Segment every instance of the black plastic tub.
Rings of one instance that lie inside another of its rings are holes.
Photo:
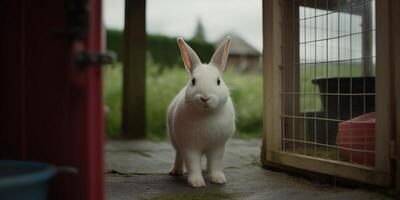
[[[321,94],[320,96],[322,105],[322,110],[318,112],[310,112],[305,114],[309,117],[325,118],[343,120],[348,120],[363,114],[375,111],[375,77],[335,77],[333,78],[326,78],[314,79],[312,83],[317,85]],[[327,122],[322,120],[308,120],[308,128],[307,132],[314,134],[315,130],[317,134],[316,142],[323,143],[335,144],[338,127],[338,122],[332,121]],[[328,134],[325,133],[328,129]]]

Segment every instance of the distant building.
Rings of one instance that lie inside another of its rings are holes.
[[[228,33],[231,37],[231,43],[230,52],[228,60],[227,66],[234,69],[239,72],[261,72],[261,53],[242,38],[234,33]],[[193,40],[202,41],[206,42],[206,36],[204,27],[200,19],[199,19],[194,33]],[[224,41],[226,36],[225,36],[219,40],[215,43],[215,49]]]
[[[239,36],[233,33],[230,33],[231,41],[230,52],[228,60],[227,66],[232,67],[237,71],[240,72],[257,72],[261,71],[261,53],[256,49]],[[225,37],[224,35],[224,37],[217,41],[215,46],[216,48],[224,41]]]

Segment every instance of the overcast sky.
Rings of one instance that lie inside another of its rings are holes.
[[[147,0],[146,8],[147,22],[147,33],[161,34],[173,37],[180,36],[187,38],[191,38],[194,34],[195,28],[199,19],[203,22],[206,34],[206,38],[210,41],[214,41],[224,36],[226,33],[233,32],[241,36],[253,46],[261,51],[262,47],[262,7],[261,0]],[[104,0],[104,4],[103,11],[105,23],[107,28],[113,28],[122,30],[124,25],[124,0]]]

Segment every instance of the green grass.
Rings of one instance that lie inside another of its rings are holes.
[[[164,139],[166,136],[166,131],[165,120],[167,107],[173,98],[185,84],[188,78],[187,71],[181,66],[170,69],[165,69],[162,74],[158,74],[158,69],[153,63],[149,63],[146,72],[146,102],[147,134],[151,139]],[[234,137],[245,138],[249,138],[260,137],[262,130],[262,76],[259,74],[240,74],[227,70],[224,74],[224,80],[230,89],[232,98],[236,109],[237,125],[237,131]],[[105,104],[111,109],[107,116],[106,128],[107,136],[115,137],[119,135],[121,126],[122,84],[122,65],[117,63],[116,67],[108,67],[104,68],[104,96]],[[352,63],[351,68],[349,63],[342,63],[338,64],[320,65],[300,65],[300,93],[319,93],[318,87],[311,81],[316,78],[345,77],[352,75],[354,77],[359,77],[363,75],[361,63]],[[320,111],[322,108],[319,95],[302,95],[300,98],[300,112],[307,112]]]
[[[211,192],[198,192],[183,194],[176,194],[162,195],[151,198],[143,198],[143,200],[216,200],[231,199],[232,197],[233,196],[229,194],[224,192],[213,192],[209,191]]]
[[[104,103],[107,108],[106,114],[106,132],[107,136],[113,137],[117,137],[119,134],[121,129],[122,113],[122,68],[120,64],[119,64],[114,67],[108,66],[103,68],[103,97]]]
[[[166,138],[166,128],[165,123],[167,107],[173,98],[186,83],[188,79],[188,73],[182,66],[164,70],[163,74],[157,74],[158,70],[154,65],[150,63],[147,68],[146,73],[146,108],[147,134],[151,139],[162,139]],[[224,75],[224,80],[230,89],[232,98],[235,106],[237,121],[237,136],[243,138],[260,137],[262,130],[262,76],[258,74],[238,74],[232,71],[227,70]],[[118,137],[121,129],[122,87],[122,65],[117,63],[116,67],[106,67],[103,72],[104,88],[104,101],[109,110],[107,114],[106,127],[107,136],[112,137]]]

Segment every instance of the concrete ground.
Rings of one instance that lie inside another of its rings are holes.
[[[144,199],[156,200],[177,199],[182,200],[191,199],[195,199],[199,200],[206,199],[212,200],[217,199],[245,199],[254,200],[277,199],[281,200],[292,199],[344,199],[354,200],[383,199],[389,199],[380,194],[361,189],[349,189],[316,183],[314,183],[302,178],[293,177],[286,174],[263,169],[259,163],[260,145],[260,140],[242,140],[234,139],[229,142],[226,152],[224,161],[225,167],[225,173],[228,183],[225,185],[218,185],[212,184],[206,177],[207,187],[199,189],[191,188],[186,182],[185,177],[172,177],[167,174],[173,162],[174,156],[174,150],[168,142],[135,141],[107,141],[105,152],[106,160],[106,199],[111,200]]]

